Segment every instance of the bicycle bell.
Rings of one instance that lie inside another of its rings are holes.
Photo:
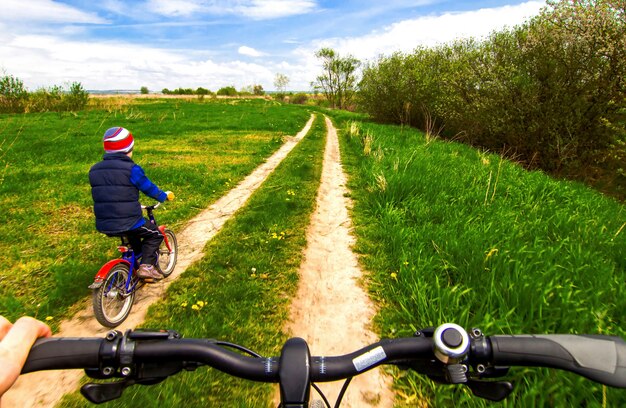
[[[436,357],[445,364],[455,364],[463,360],[469,351],[470,341],[467,332],[459,325],[451,323],[447,323],[437,327],[433,335],[434,343],[434,352]]]

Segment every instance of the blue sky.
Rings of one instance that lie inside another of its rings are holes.
[[[313,55],[320,47],[332,47],[342,55],[352,55],[364,62],[397,51],[409,52],[419,45],[429,46],[462,37],[483,37],[493,30],[522,23],[539,12],[545,1],[493,0],[468,1],[426,0],[165,0],[0,0],[0,73],[18,76],[30,90],[78,81],[87,89],[136,89],[145,85],[151,90],[204,87],[214,91],[224,86],[234,86],[238,89],[260,83],[265,90],[273,90],[276,73],[289,77],[288,89],[308,91],[310,83],[320,72],[320,62]]]

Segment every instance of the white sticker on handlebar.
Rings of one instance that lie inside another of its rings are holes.
[[[362,371],[368,368],[385,359],[386,355],[382,347],[378,346],[368,352],[353,359],[353,364],[358,372]]]

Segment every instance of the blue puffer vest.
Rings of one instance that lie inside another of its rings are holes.
[[[94,211],[96,219],[96,230],[106,234],[116,234],[127,231],[138,224],[143,218],[139,197],[139,189],[130,181],[131,170],[135,164],[130,157],[122,153],[104,154],[102,161],[92,166],[89,172],[89,177],[94,205]]]

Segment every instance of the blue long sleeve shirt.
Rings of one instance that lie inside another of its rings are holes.
[[[157,186],[146,176],[144,171],[139,165],[135,164],[131,169],[130,181],[134,185],[142,192],[146,195],[160,202],[164,202],[167,198],[167,194],[163,191]],[[130,229],[135,229],[140,227],[145,224],[145,219],[143,218],[134,226]]]

